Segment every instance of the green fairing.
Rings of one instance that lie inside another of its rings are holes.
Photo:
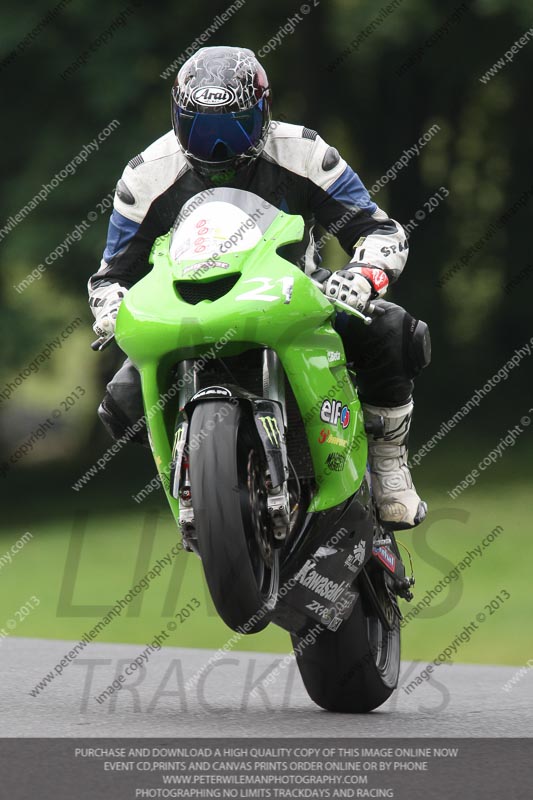
[[[160,409],[157,402],[169,391],[171,367],[185,358],[199,358],[215,346],[217,357],[236,355],[254,345],[266,346],[277,352],[290,382],[304,421],[318,486],[308,511],[321,511],[337,505],[353,495],[360,485],[366,469],[367,445],[360,403],[347,370],[342,342],[332,325],[335,309],[306,275],[276,252],[280,246],[302,240],[304,225],[302,218],[279,211],[258,244],[251,249],[219,256],[227,267],[200,268],[196,279],[190,266],[205,263],[207,258],[174,262],[170,255],[171,232],[155,241],[150,257],[153,269],[128,292],[120,308],[116,328],[116,341],[140,371],[145,407],[154,457],[173,515],[178,519],[179,503],[169,492],[170,465],[177,409],[177,394]],[[192,306],[181,299],[173,285],[175,280],[207,283],[240,272],[241,277],[230,292],[215,302],[206,300]],[[343,431],[340,420],[333,424],[320,419],[322,404],[328,397],[349,408],[350,422]],[[289,303],[284,292],[287,277],[294,280]],[[329,437],[337,439],[336,443],[328,442]]]

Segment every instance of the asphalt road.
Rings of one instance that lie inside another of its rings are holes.
[[[100,703],[95,699],[145,648],[141,645],[91,644],[34,698],[30,692],[72,647],[73,642],[12,638],[1,643],[0,735],[11,737],[64,737],[261,736],[452,737],[533,737],[533,669],[507,693],[501,688],[518,670],[513,667],[462,665],[441,665],[430,679],[409,693],[404,689],[426,665],[403,662],[399,688],[386,704],[370,715],[337,715],[322,711],[307,697],[293,661],[285,664],[269,684],[268,676],[284,657],[273,654],[230,652],[205,668],[214,651],[173,648],[164,648],[153,653],[144,669],[126,678],[119,691]],[[259,679],[264,681],[261,690],[251,694]]]

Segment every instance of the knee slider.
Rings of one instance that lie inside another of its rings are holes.
[[[100,420],[113,440],[117,441],[125,437],[130,442],[149,446],[145,422],[141,429],[132,433],[130,427],[134,421],[129,418],[110,394],[107,391],[97,411]]]
[[[404,331],[404,357],[405,365],[410,377],[414,377],[420,373],[422,369],[428,366],[431,360],[431,342],[428,324],[423,321],[414,319],[407,314],[404,321],[405,326]]]

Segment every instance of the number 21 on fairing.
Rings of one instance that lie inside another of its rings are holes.
[[[281,299],[279,295],[267,294],[265,292],[275,290],[276,284],[282,284],[282,294],[285,299],[284,303],[290,303],[294,281],[293,277],[285,277],[275,280],[264,277],[257,277],[241,282],[244,284],[260,284],[253,289],[239,295],[235,299],[236,301],[251,300],[260,300],[270,302]]]

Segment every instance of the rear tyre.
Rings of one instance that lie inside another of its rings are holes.
[[[335,632],[325,629],[319,632],[315,642],[306,646],[304,640],[305,632],[300,637],[292,636],[297,662],[306,690],[313,701],[328,711],[348,713],[364,713],[375,709],[386,701],[397,686],[400,664],[400,627],[391,605],[389,617],[393,622],[393,629],[389,631],[384,625],[371,607],[365,608],[360,596],[349,618]],[[298,655],[298,645],[302,649]],[[379,594],[381,587],[376,587]]]
[[[190,441],[198,443],[189,453],[191,491],[199,550],[209,591],[219,615],[230,628],[250,633],[260,631],[268,624],[279,586],[279,551],[275,549],[267,507],[267,493],[265,485],[265,461],[262,446],[250,412],[237,404],[205,401],[195,406],[190,425]]]

